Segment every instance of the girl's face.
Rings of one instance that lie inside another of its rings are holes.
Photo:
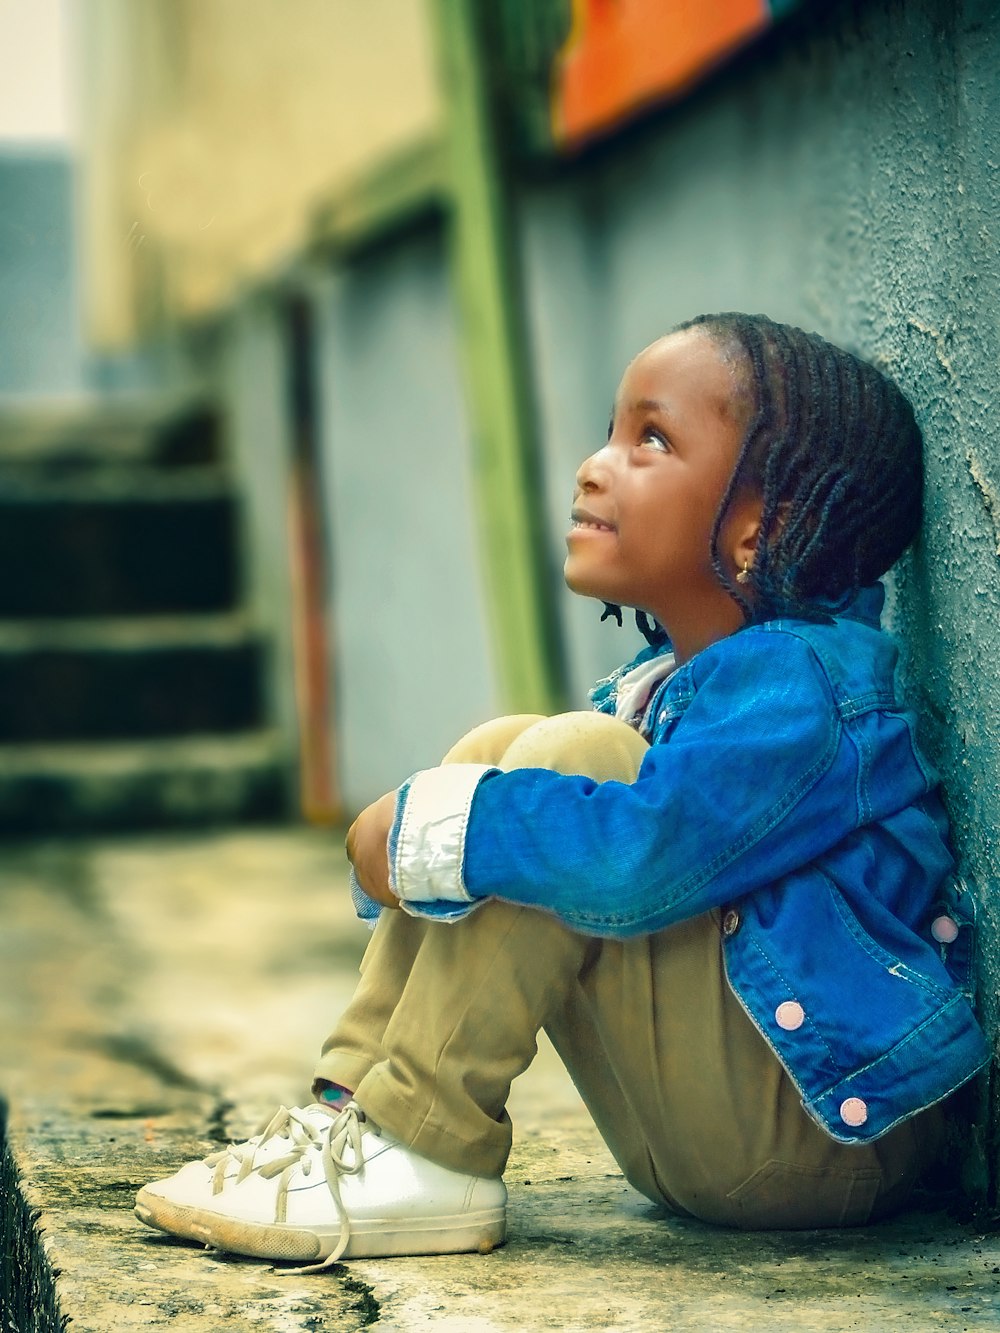
[[[668,632],[680,661],[743,625],[742,613],[713,571],[710,554],[712,525],[736,462],[748,417],[732,366],[704,330],[689,329],[663,337],[639,354],[626,370],[617,394],[607,444],[583,463],[577,475],[564,576],[571,589],[582,594],[643,610],[655,616]],[[732,578],[752,558],[761,511],[760,497],[748,494],[735,497],[720,534],[719,555]]]

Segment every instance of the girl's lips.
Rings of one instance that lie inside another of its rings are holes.
[[[586,531],[613,533],[615,529],[613,524],[585,510],[579,509],[573,509],[571,516],[572,524],[571,533]]]

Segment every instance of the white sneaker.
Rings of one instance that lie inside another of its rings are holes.
[[[263,1258],[308,1261],[322,1267],[343,1258],[489,1251],[504,1241],[506,1190],[502,1179],[478,1177],[450,1170],[421,1157],[367,1120],[361,1108],[351,1101],[341,1112],[318,1103],[302,1108],[280,1109],[260,1135],[184,1167],[172,1177],[144,1187],[137,1196],[136,1215],[146,1224],[221,1250]]]

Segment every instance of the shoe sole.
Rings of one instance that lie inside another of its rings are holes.
[[[137,1218],[147,1226],[181,1238],[202,1242],[200,1236],[194,1228],[200,1226],[203,1216],[202,1210],[175,1203],[144,1188],[137,1195],[134,1211]]]
[[[352,1221],[349,1242],[340,1259],[392,1257],[476,1252],[484,1254],[503,1244],[506,1237],[506,1209],[502,1207],[448,1217],[408,1218],[405,1222],[374,1219]],[[222,1251],[271,1260],[321,1261],[331,1254],[340,1242],[340,1227],[307,1229],[290,1224],[261,1224],[232,1219],[203,1210],[183,1209],[179,1220],[186,1229],[177,1233]],[[165,1220],[150,1222],[140,1214],[141,1220],[166,1230]]]

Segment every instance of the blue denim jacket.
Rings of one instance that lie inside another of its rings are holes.
[[[550,910],[571,926],[591,934],[622,937],[655,931],[716,908],[731,988],[800,1090],[805,1107],[833,1138],[846,1143],[869,1141],[955,1090],[988,1061],[989,1052],[968,999],[971,915],[968,900],[951,882],[952,863],[936,777],[914,742],[914,720],[896,695],[896,648],[871,615],[857,618],[853,615],[825,623],[783,619],[745,628],[705,649],[667,677],[651,703],[651,747],[632,786],[530,769],[508,772],[460,764],[416,774],[401,790],[389,849],[395,888],[409,911],[453,919],[489,896]],[[595,706],[612,712],[621,669],[595,697]]]

